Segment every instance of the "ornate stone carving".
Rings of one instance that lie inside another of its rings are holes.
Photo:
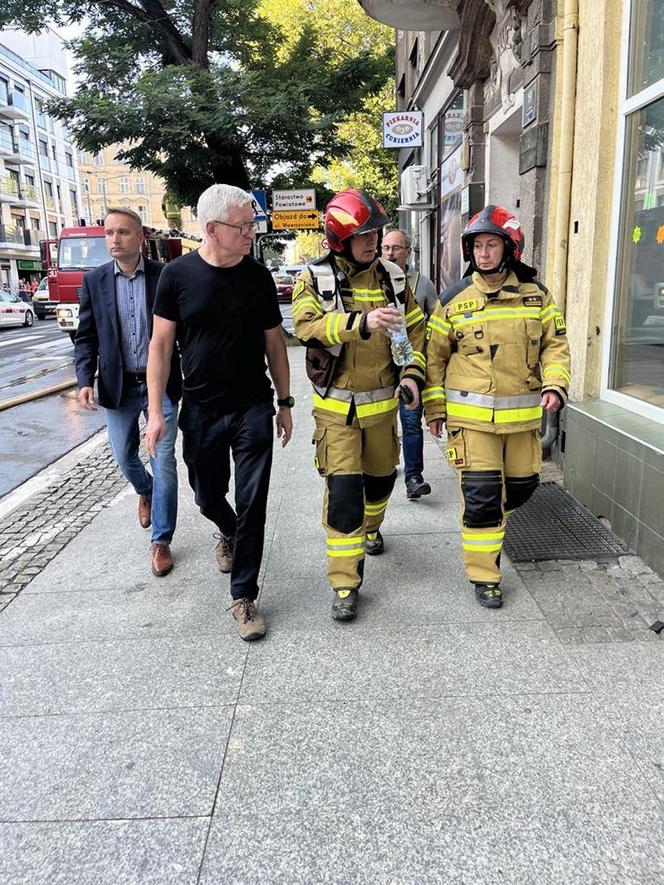
[[[514,103],[514,91],[511,87],[512,74],[521,66],[520,50],[523,39],[522,29],[524,24],[511,0],[484,0],[495,16],[495,25],[489,37],[493,56],[490,63],[490,80],[487,84],[486,97],[488,101],[496,92],[500,92],[500,99],[503,110],[507,111]]]

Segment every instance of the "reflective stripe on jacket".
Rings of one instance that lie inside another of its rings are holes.
[[[522,431],[539,427],[542,416],[540,401],[542,392],[555,391],[565,403],[570,379],[570,359],[564,319],[547,290],[537,282],[519,282],[514,273],[510,273],[498,292],[492,292],[486,280],[477,272],[472,277],[455,284],[452,295],[445,304],[445,292],[428,323],[426,382],[421,395],[427,421],[447,417],[450,424],[501,433]]]

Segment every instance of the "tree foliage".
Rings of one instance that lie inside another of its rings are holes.
[[[168,187],[184,204],[193,205],[200,191],[216,180],[242,186],[266,184],[271,176],[286,184],[308,183],[314,163],[324,165],[353,146],[341,123],[362,105],[363,100],[379,91],[392,72],[392,32],[372,22],[352,0],[191,0],[2,0],[0,26],[13,25],[38,32],[47,20],[63,25],[79,22],[83,35],[72,42],[79,85],[75,96],[54,101],[49,110],[65,122],[79,147],[92,153],[117,142],[128,145],[119,156],[135,168],[147,169],[163,177]]]
[[[394,87],[390,79],[379,93],[364,100],[361,110],[351,114],[347,119],[338,125],[339,138],[347,146],[343,156],[330,157],[328,163],[314,168],[312,178],[319,185],[323,185],[332,193],[347,188],[357,188],[366,190],[381,201],[390,217],[396,217],[398,186],[398,172],[397,151],[382,149],[382,113],[394,108]]]

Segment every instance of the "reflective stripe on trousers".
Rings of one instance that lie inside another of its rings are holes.
[[[541,392],[507,396],[496,396],[446,388],[447,412],[449,417],[467,418],[499,424],[506,424],[540,420],[542,416],[542,409],[540,405]]]

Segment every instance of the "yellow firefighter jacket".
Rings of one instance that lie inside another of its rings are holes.
[[[293,315],[295,335],[305,343],[316,340],[327,347],[342,345],[331,386],[324,398],[314,389],[313,400],[313,415],[330,423],[346,424],[355,414],[361,427],[367,427],[393,417],[399,403],[393,394],[398,381],[405,377],[413,378],[421,388],[424,378],[424,354],[425,316],[415,301],[407,281],[403,312],[405,324],[414,355],[413,363],[399,369],[392,360],[389,338],[381,332],[367,332],[362,324],[363,316],[376,308],[387,306],[390,301],[389,275],[377,271],[378,259],[365,270],[357,271],[344,259],[335,255],[336,268],[346,276],[334,302],[326,302],[319,296],[311,271],[305,270],[300,276],[293,290]]]
[[[422,395],[426,421],[447,417],[448,424],[496,433],[510,433],[539,428],[543,412],[539,404],[543,392],[556,391],[565,403],[570,379],[570,358],[564,319],[548,291],[538,281],[520,282],[511,271],[499,291],[492,293],[492,288],[478,272],[456,283],[444,293],[429,320],[425,386]]]

